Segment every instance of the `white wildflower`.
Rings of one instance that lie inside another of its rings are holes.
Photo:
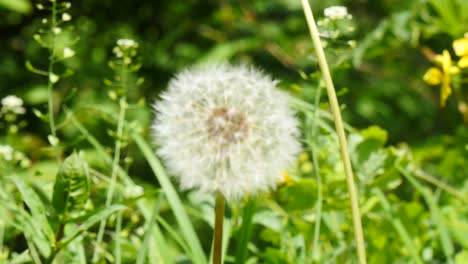
[[[69,58],[74,56],[75,55],[75,51],[72,49],[68,47],[65,47],[63,50],[63,58]]]
[[[18,114],[24,114],[26,110],[23,106],[23,100],[20,98],[14,95],[8,95],[1,100],[2,107],[2,111],[0,112],[6,113],[11,112],[9,113]]]
[[[124,197],[128,199],[133,198],[140,196],[144,194],[144,188],[138,185],[132,185],[130,186],[126,186],[124,190]]]
[[[117,46],[113,48],[113,53],[117,56],[115,57],[119,58],[123,57],[123,53],[119,46]]]
[[[62,20],[65,21],[70,21],[72,17],[71,16],[71,15],[65,12],[65,13],[62,14]]]
[[[7,145],[0,145],[0,158],[1,158],[6,161],[12,161],[13,159],[14,150],[11,146]]]
[[[136,48],[138,47],[138,43],[133,40],[134,39],[118,39],[117,41],[117,45],[124,48]]]
[[[324,9],[324,13],[325,17],[326,17],[333,20],[340,19],[349,18],[347,8],[344,6],[332,6]]]
[[[293,111],[289,108],[287,95],[276,89],[277,82],[254,68],[245,66],[233,66],[225,64],[220,64],[185,70],[178,74],[170,83],[168,89],[162,96],[162,100],[155,104],[156,116],[153,127],[155,140],[161,145],[158,153],[165,161],[171,173],[178,177],[182,189],[197,188],[203,192],[220,192],[229,200],[235,200],[247,194],[253,194],[274,187],[281,177],[281,170],[286,168],[294,159],[300,148],[297,138],[299,133]]]
[[[56,35],[61,33],[62,31],[63,30],[59,27],[54,27],[52,30],[53,33],[56,34]]]

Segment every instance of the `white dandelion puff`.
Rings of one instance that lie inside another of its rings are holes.
[[[219,64],[185,70],[174,77],[169,84],[168,90],[162,94],[162,101],[155,103],[156,116],[153,127],[154,137],[160,146],[158,153],[164,160],[171,174],[179,178],[181,188],[186,189],[196,188],[203,192],[220,192],[229,200],[236,200],[247,194],[255,195],[258,191],[265,191],[274,187],[281,177],[281,171],[294,161],[301,147],[297,140],[299,133],[293,111],[289,108],[287,95],[276,88],[276,81],[254,68],[245,66],[233,66],[226,64]]]

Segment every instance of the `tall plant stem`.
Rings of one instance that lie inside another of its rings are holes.
[[[308,25],[318,60],[326,86],[332,113],[334,118],[335,126],[340,146],[341,154],[344,166],[348,189],[352,212],[352,216],[356,243],[359,263],[364,264],[366,263],[366,256],[362,226],[360,216],[358,197],[353,175],[351,163],[348,151],[346,138],[342,119],[338,101],[329,69],[321,43],[318,31],[308,0],[302,0],[303,9]]]
[[[215,217],[214,232],[213,255],[213,264],[221,264],[222,262],[222,248],[223,228],[224,212],[225,200],[224,195],[218,192],[216,195],[215,210]]]
[[[122,141],[123,132],[125,121],[126,110],[128,105],[126,96],[124,94],[119,100],[119,113],[117,122],[116,140],[114,150],[114,155],[112,163],[110,184],[107,193],[105,204],[106,208],[111,205],[115,187],[116,185],[118,168],[121,155]],[[102,241],[106,225],[106,218],[100,222],[100,223],[93,255],[92,260],[93,263],[97,261],[99,256],[99,247]],[[121,81],[121,85],[124,90],[127,90],[128,86],[128,74],[129,74],[127,66],[124,65],[121,69],[120,75]],[[120,247],[120,243],[116,243],[116,247]],[[116,248],[116,252],[120,252],[120,248]]]
[[[111,178],[109,187],[106,198],[105,205],[106,208],[112,204],[112,198],[114,191],[117,179],[117,169],[119,164],[121,147],[122,143],[121,140],[123,133],[123,129],[125,120],[126,106],[126,98],[124,97],[120,99],[120,107],[117,128],[115,150],[112,165]],[[93,254],[92,263],[96,262],[99,256],[99,246],[102,241],[105,229],[106,223],[105,219],[100,222],[100,224],[96,240],[95,249]]]
[[[51,17],[51,26],[50,31],[51,37],[49,61],[48,72],[48,105],[49,124],[51,132],[55,142],[57,140],[57,136],[54,115],[54,109],[53,92],[54,84],[53,75],[54,67],[56,60],[56,35],[54,29],[57,25],[57,5],[56,1],[53,1],[51,11],[52,12]],[[60,154],[58,149],[56,145],[53,146],[57,162],[60,162]],[[51,140],[51,145],[53,142]]]
[[[314,251],[312,256],[314,260],[318,260],[320,254],[318,254],[318,243],[319,241],[321,224],[323,199],[322,194],[322,184],[320,172],[320,166],[318,161],[316,149],[317,135],[317,131],[318,125],[314,122],[312,122],[311,135],[312,139],[309,141],[311,150],[317,184],[317,196],[316,219],[314,231],[312,250]],[[322,83],[320,83],[317,89],[314,105],[316,109],[313,114],[313,118],[315,121],[318,117],[319,102],[320,102],[322,87]]]

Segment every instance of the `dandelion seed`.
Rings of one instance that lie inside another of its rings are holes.
[[[181,187],[185,189],[196,188],[203,192],[220,192],[229,200],[235,200],[247,194],[255,195],[258,191],[265,191],[275,186],[281,178],[281,171],[294,161],[300,147],[297,138],[299,133],[293,111],[289,108],[287,95],[276,89],[277,82],[255,68],[244,66],[231,66],[226,63],[185,70],[178,74],[170,83],[168,89],[162,96],[162,101],[155,103],[156,117],[153,127],[155,140],[161,145],[158,153],[165,161],[171,173],[179,178]]]

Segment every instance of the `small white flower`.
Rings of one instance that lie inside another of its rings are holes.
[[[70,16],[69,14],[65,12],[65,13],[62,14],[62,20],[65,21],[70,21],[72,17],[71,18],[71,14]]]
[[[140,196],[144,194],[144,188],[138,185],[132,185],[130,186],[126,186],[124,190],[124,197],[128,199],[130,198],[134,198]]]
[[[15,114],[24,114],[26,110],[23,106],[23,100],[20,98],[14,95],[8,95],[1,100],[2,108],[2,112],[4,113],[11,112]]]
[[[183,189],[196,188],[203,192],[220,192],[229,200],[235,200],[249,194],[255,195],[258,191],[267,190],[276,185],[281,176],[281,170],[286,168],[293,161],[300,148],[297,138],[299,133],[293,111],[289,108],[287,95],[276,88],[277,82],[255,68],[244,66],[233,66],[225,64],[219,64],[185,70],[178,74],[170,83],[167,91],[162,94],[162,100],[154,105],[156,116],[153,127],[154,137],[161,146],[158,153],[165,161],[170,172],[180,180],[180,184]]]
[[[329,18],[333,20],[339,19],[343,19],[348,17],[348,12],[346,7],[344,6],[332,6],[324,9],[324,13],[325,17]]]
[[[69,58],[74,56],[75,55],[75,51],[72,49],[68,47],[65,47],[63,50],[63,58]]]
[[[52,30],[54,34],[60,34],[62,31],[63,30],[59,27],[54,27]]]
[[[0,145],[0,157],[1,157],[6,161],[12,161],[13,159],[13,155],[14,151],[12,147],[8,145]]]
[[[50,73],[49,78],[50,82],[53,83],[57,83],[59,81],[60,77],[57,75],[53,73]]]
[[[118,39],[117,41],[117,45],[122,47],[125,48],[134,48],[138,47],[138,43],[137,43],[132,39]]]

